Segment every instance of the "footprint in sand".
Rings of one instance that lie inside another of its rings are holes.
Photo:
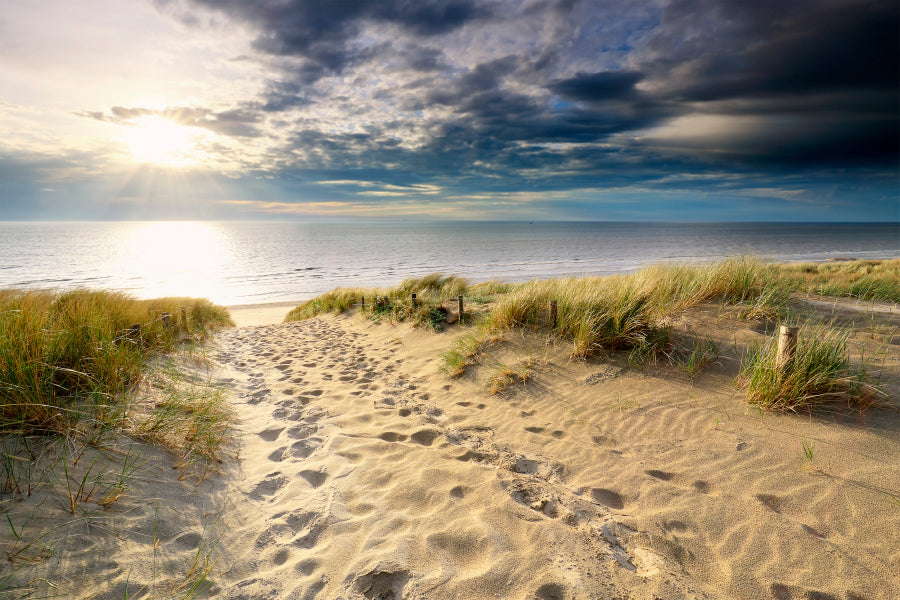
[[[620,510],[624,508],[624,499],[619,493],[609,489],[603,488],[594,488],[590,490],[592,498],[597,502],[603,505],[616,510]]]
[[[279,428],[274,428],[265,430],[259,433],[259,437],[268,442],[274,441],[278,438],[281,433],[286,428],[283,427]]]
[[[558,584],[552,583],[548,583],[540,586],[535,592],[535,596],[536,600],[566,600],[567,595],[564,587]]]
[[[432,430],[421,430],[411,435],[410,439],[416,443],[425,446],[431,446],[435,439],[441,436],[440,432]]]
[[[297,440],[302,439],[306,439],[315,434],[319,429],[317,425],[313,424],[305,424],[292,427],[287,430],[286,434],[289,438]]]
[[[676,477],[674,473],[658,470],[653,469],[644,471],[646,474],[657,479],[665,481],[669,481]]]
[[[404,441],[408,438],[406,435],[388,431],[383,433],[378,437],[382,440],[389,442],[395,442]]]
[[[359,576],[354,581],[355,591],[362,594],[367,600],[386,599],[398,599],[403,597],[403,591],[410,579],[409,572],[404,570],[393,571],[378,571],[374,570]]]
[[[271,560],[274,565],[279,566],[283,565],[290,557],[290,551],[286,549],[281,549],[274,553]]]
[[[287,447],[283,447],[274,451],[268,456],[268,460],[275,462],[281,462],[284,458],[284,456],[287,450]]]
[[[254,489],[249,495],[251,499],[260,500],[272,496],[280,490],[286,484],[286,479],[281,472],[275,472],[266,476],[263,481],[256,485]]]
[[[320,471],[309,470],[299,471],[298,475],[304,479],[314,488],[318,488],[325,483],[328,478],[327,473]]]
[[[307,559],[300,562],[294,567],[297,572],[305,576],[309,576],[313,574],[318,568],[320,563],[314,559]]]
[[[781,508],[783,501],[783,499],[775,495],[767,494],[756,494],[754,497],[766,507],[776,513],[780,513]]]
[[[697,480],[692,483],[695,490],[701,493],[705,494],[709,493],[711,489],[711,485],[707,482],[703,480]]]
[[[307,458],[315,451],[316,447],[305,440],[301,440],[291,445],[290,449],[290,453],[293,458],[303,459]]]

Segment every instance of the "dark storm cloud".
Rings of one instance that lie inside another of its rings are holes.
[[[400,0],[327,2],[292,0],[276,2],[186,0],[254,28],[256,59],[276,74],[260,94],[232,111],[193,115],[191,123],[240,136],[269,131],[277,117],[280,145],[271,161],[277,176],[292,177],[349,169],[383,182],[423,175],[461,191],[555,189],[663,181],[674,172],[734,180],[765,171],[800,179],[823,169],[856,169],[896,190],[898,176],[900,60],[900,9],[894,0],[670,0],[666,2],[449,2]],[[335,127],[358,117],[365,123],[351,133]],[[354,94],[373,81],[366,94],[376,105],[360,101]],[[113,111],[95,118],[132,118]]]
[[[347,68],[364,63],[382,53],[386,48],[368,48],[357,39],[366,23],[398,27],[405,35],[432,36],[448,33],[470,22],[490,17],[492,13],[491,4],[480,0],[417,0],[413,2],[406,0],[343,0],[339,2],[322,2],[318,0],[289,0],[285,2],[258,2],[251,0],[194,0],[195,4],[228,14],[258,27],[260,32],[253,43],[254,48],[262,53],[279,57],[293,57],[305,59],[302,64],[293,68],[298,79],[305,83],[312,83],[328,75],[343,73]]]
[[[660,26],[651,39],[641,67],[656,94],[712,114],[754,115],[766,120],[750,135],[734,135],[707,149],[695,148],[703,156],[719,151],[721,158],[760,164],[858,164],[875,161],[885,165],[896,165],[900,143],[898,111],[900,104],[900,4],[890,1],[847,0],[843,1],[745,2],[718,0],[674,0],[665,8]]]
[[[674,0],[665,7],[661,25],[649,44],[654,58],[642,67],[663,80],[683,99],[704,101],[743,97],[806,94],[846,90],[864,91],[881,89],[896,90],[898,74],[900,4],[890,1],[851,0],[835,1],[808,0],[743,2],[736,0]]]
[[[575,77],[556,81],[546,87],[563,97],[574,100],[586,102],[600,102],[613,99],[630,98],[636,95],[635,85],[645,77],[640,73],[629,71],[620,71],[616,72],[578,73]]]

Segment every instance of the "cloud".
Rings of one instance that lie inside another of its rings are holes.
[[[255,125],[261,121],[260,115],[254,110],[241,107],[216,112],[209,109],[190,107],[173,107],[162,109],[153,109],[138,107],[112,106],[108,114],[101,111],[77,111],[74,115],[120,125],[132,125],[135,120],[147,116],[158,116],[169,120],[180,125],[203,128],[225,136],[248,137],[259,137],[263,132]]]
[[[344,208],[399,207],[410,197],[435,207],[463,196],[507,199],[523,192],[543,194],[549,201],[564,202],[558,194],[580,198],[573,208],[612,197],[584,190],[611,189],[656,195],[670,185],[683,192],[730,193],[739,184],[758,190],[791,190],[785,181],[811,181],[809,189],[852,190],[861,179],[873,190],[896,192],[900,175],[900,72],[900,9],[893,0],[815,0],[738,2],[734,0],[490,0],[348,0],[340,2],[305,0],[156,0],[156,6],[189,36],[246,41],[231,59],[241,64],[240,95],[179,97],[162,104],[123,100],[71,110],[86,121],[128,125],[147,115],[210,131],[202,150],[211,158],[204,166],[243,184],[262,178],[284,192],[278,203],[345,202]],[[789,201],[792,195],[772,193],[771,200]]]

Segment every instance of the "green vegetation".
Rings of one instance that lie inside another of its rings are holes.
[[[485,346],[500,338],[504,331],[518,327],[549,331],[572,344],[572,356],[584,358],[611,351],[628,351],[631,364],[647,364],[663,357],[692,378],[718,357],[718,349],[710,339],[694,340],[689,348],[676,347],[671,337],[671,323],[682,311],[711,300],[738,307],[742,318],[780,320],[792,314],[790,306],[792,294],[821,294],[872,301],[900,302],[900,260],[831,262],[819,264],[770,264],[744,256],[702,266],[655,265],[627,275],[539,280],[518,284],[491,282],[471,285],[456,277],[437,274],[405,281],[393,289],[338,289],[303,304],[290,312],[286,320],[300,320],[325,312],[342,312],[366,296],[366,310],[373,318],[406,321],[440,330],[452,304],[439,304],[458,295],[465,295],[469,320],[477,321],[476,331],[461,336],[450,350],[442,354],[443,370],[454,378],[463,375]],[[756,352],[746,363],[749,401],[769,409],[792,409],[838,393],[860,398],[861,376],[848,377],[845,338],[829,333],[819,340],[806,340],[801,347],[794,372],[772,381],[772,346]],[[557,306],[553,314],[549,309],[551,302]],[[418,295],[414,305],[411,293]]]
[[[823,327],[801,329],[794,359],[784,364],[779,361],[776,338],[761,347],[754,348],[745,359],[741,367],[740,381],[747,387],[747,402],[766,410],[797,410],[830,401],[845,400],[850,404],[862,408],[871,404],[874,398],[862,379],[863,372],[851,372],[847,348],[848,330],[835,330]]]
[[[118,292],[80,290],[67,292],[4,290],[0,292],[0,394],[4,400],[0,408],[0,434],[56,433],[66,435],[118,426],[124,413],[126,393],[139,381],[146,357],[172,350],[181,339],[201,339],[216,327],[233,324],[226,310],[205,300],[182,298],[165,298],[142,301]],[[162,316],[164,311],[171,315],[168,326]],[[140,324],[140,331],[128,331],[133,324]]]
[[[792,291],[840,297],[849,297],[862,300],[900,303],[900,258],[886,261],[874,260],[778,265],[773,267],[783,284]]]
[[[226,433],[234,417],[234,413],[222,389],[203,382],[195,383],[184,376],[171,358],[167,365],[153,367],[148,378],[148,401],[133,406],[128,431],[140,438],[155,444],[169,448],[178,456],[176,467],[182,470],[182,477],[198,462],[202,467],[200,479],[205,475],[209,465],[219,460],[219,452],[229,439]],[[179,356],[180,361],[184,361],[186,357]]]
[[[501,363],[497,363],[494,368],[492,376],[488,379],[488,390],[493,395],[497,395],[518,383],[525,383],[531,378],[531,371],[535,363],[535,359],[530,357],[515,366],[511,366]]]
[[[425,326],[437,331],[441,330],[455,308],[455,304],[441,305],[463,294],[476,304],[485,304],[494,296],[508,291],[515,286],[493,281],[471,285],[464,279],[454,275],[446,276],[437,272],[420,278],[410,278],[393,288],[338,288],[301,304],[286,314],[285,322],[304,320],[325,313],[342,313],[361,302],[365,298],[366,312],[376,319],[386,318],[395,322],[411,322],[418,326]],[[416,294],[416,303],[412,302],[412,294]]]
[[[233,324],[226,310],[203,299],[165,298],[142,301],[118,292],[80,290],[65,292],[12,290],[0,290],[0,494],[6,496],[0,514],[6,533],[0,537],[0,552],[13,567],[0,580],[0,596],[21,597],[56,597],[59,590],[52,582],[32,577],[26,567],[55,555],[54,543],[73,526],[84,524],[126,495],[144,461],[134,437],[165,446],[177,454],[177,468],[203,477],[225,443],[233,416],[222,392],[207,383],[193,381],[179,366],[203,359],[190,348],[217,328]],[[72,518],[45,529],[35,515],[13,518],[9,503],[26,498],[42,489],[49,492]],[[167,597],[195,597],[207,584],[212,549],[202,544],[184,576]]]

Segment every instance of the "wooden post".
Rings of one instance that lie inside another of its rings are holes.
[[[171,316],[170,313],[166,312],[162,312],[161,318],[165,327],[170,328],[172,324]]]
[[[417,295],[414,291],[411,295],[412,304],[414,307],[417,306]]]
[[[549,323],[551,328],[555,328],[556,323],[557,319],[557,300],[550,300],[549,305]]]
[[[363,295],[361,298],[361,312],[364,312],[365,310],[365,298]]]
[[[462,295],[458,295],[457,299],[458,305],[458,314],[460,321],[463,319],[464,311],[464,304],[463,297]]]
[[[782,325],[779,331],[779,336],[777,346],[777,362],[780,368],[785,372],[789,370],[794,359],[797,345],[797,339],[799,328]]]
[[[183,328],[185,331],[189,331],[188,323],[187,318],[187,312],[185,307],[180,308],[181,317],[181,321]]]

